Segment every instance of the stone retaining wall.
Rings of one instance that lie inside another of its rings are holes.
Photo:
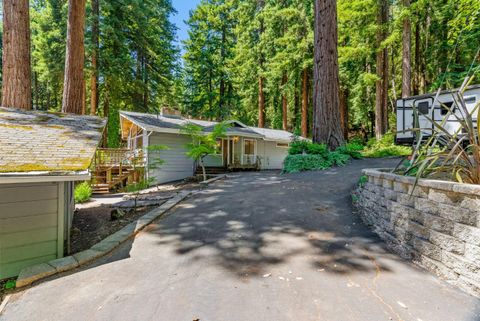
[[[389,173],[384,170],[374,170],[368,169],[363,171],[369,181],[359,185],[353,197],[355,207],[365,223],[371,226],[378,235],[387,242],[390,248],[405,258],[409,259],[472,294],[480,297],[480,186],[443,181],[427,180],[420,180],[414,189],[415,178],[401,176]]]

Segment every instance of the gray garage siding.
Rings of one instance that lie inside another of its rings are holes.
[[[194,161],[186,156],[187,151],[185,145],[189,143],[190,139],[185,135],[161,133],[152,133],[149,140],[149,145],[164,145],[169,148],[168,150],[160,151],[158,157],[166,162],[158,168],[150,169],[149,172],[149,177],[154,178],[154,182],[157,184],[183,179],[193,175]],[[149,163],[151,164],[155,162],[154,152],[150,152],[149,157]]]
[[[64,223],[64,189],[65,183],[38,183],[34,184],[14,184],[0,185],[0,279],[17,275],[22,268],[35,264],[45,262],[63,256]]]

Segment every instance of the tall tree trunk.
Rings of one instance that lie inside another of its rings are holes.
[[[109,123],[109,111],[110,113],[109,106],[109,93],[108,80],[106,77],[105,81],[104,88],[103,94],[104,92],[103,111],[103,117],[107,119],[107,124],[104,131],[103,142],[103,147],[108,147]]]
[[[388,51],[387,47],[382,49],[378,49],[377,54],[376,63],[377,75],[379,79],[376,83],[376,93],[375,116],[375,135],[378,140],[387,132],[388,126],[388,69]],[[388,18],[388,5],[387,0],[378,0],[377,27],[378,25],[377,38],[377,48],[381,47],[383,42],[386,38],[386,25]]]
[[[92,10],[92,58],[91,56],[92,72],[90,82],[91,98],[90,115],[96,115],[98,107],[98,72],[99,38],[99,0],[91,0]]]
[[[309,98],[308,87],[309,77],[307,68],[305,68],[302,73],[302,97],[301,118],[301,133],[302,137],[308,137],[308,105],[309,101],[308,96]]]
[[[282,129],[284,130],[288,130],[288,106],[287,97],[285,92],[285,88],[284,88],[288,80],[288,78],[286,74],[284,74],[282,80],[282,90],[284,91],[282,95]]]
[[[344,137],[347,141],[348,138],[349,128],[348,105],[348,90],[346,89],[341,88],[340,91],[340,105],[341,121],[343,132]]]
[[[264,128],[265,126],[265,104],[264,83],[264,79],[261,75],[259,78],[258,100],[258,127],[260,128]]]
[[[259,62],[259,71],[258,105],[258,127],[263,128],[265,127],[265,104],[264,83],[263,70],[264,58],[262,53],[260,53]],[[259,34],[259,38],[261,38],[264,31],[264,23],[263,18],[260,22]],[[264,0],[257,0],[258,11],[261,11],[265,5]]]
[[[82,110],[84,71],[84,33],[85,11],[85,0],[69,0],[67,35],[67,42],[65,66],[65,75],[63,96],[62,107],[62,111],[68,113],[81,114]]]
[[[411,93],[411,27],[410,16],[404,17],[403,26],[403,39],[402,62],[402,98],[410,97]],[[410,0],[403,0],[403,5],[405,9],[410,9]]]
[[[2,73],[2,106],[19,108],[29,110],[32,108],[31,97],[31,66],[30,43],[29,0],[3,0],[3,42]]]
[[[80,114],[85,115],[86,113],[86,81],[87,80],[83,79],[82,84],[82,113]]]
[[[414,95],[418,95],[419,91],[420,74],[420,24],[418,20],[415,25],[415,51],[414,74],[412,87]]]
[[[340,117],[339,102],[339,78],[338,55],[337,46],[338,42],[337,25],[337,15],[336,0],[315,0],[314,65],[314,93],[313,137],[313,141],[317,143],[324,143],[328,145],[330,149],[335,149],[344,143],[343,135]]]

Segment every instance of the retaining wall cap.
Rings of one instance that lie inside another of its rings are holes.
[[[417,185],[423,187],[433,188],[439,190],[450,192],[452,191],[458,193],[480,196],[480,185],[470,184],[461,183],[441,180],[425,179],[418,179]],[[406,176],[396,174],[388,172],[381,172],[384,171],[390,171],[393,169],[363,169],[362,171],[364,175],[370,176],[372,177],[390,179],[400,183],[411,184],[411,185],[415,184],[416,177]]]

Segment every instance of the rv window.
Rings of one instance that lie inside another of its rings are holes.
[[[466,97],[465,99],[465,103],[468,104],[472,104],[476,103],[476,97],[474,96],[470,96],[472,97]]]
[[[417,107],[418,109],[419,114],[423,114],[425,115],[429,113],[429,102],[420,102]]]
[[[451,109],[453,114],[455,111],[455,105],[452,109],[453,103],[454,102],[445,102],[441,104],[441,115],[447,115],[450,108],[450,111]],[[448,109],[446,108],[447,106],[448,108]]]

